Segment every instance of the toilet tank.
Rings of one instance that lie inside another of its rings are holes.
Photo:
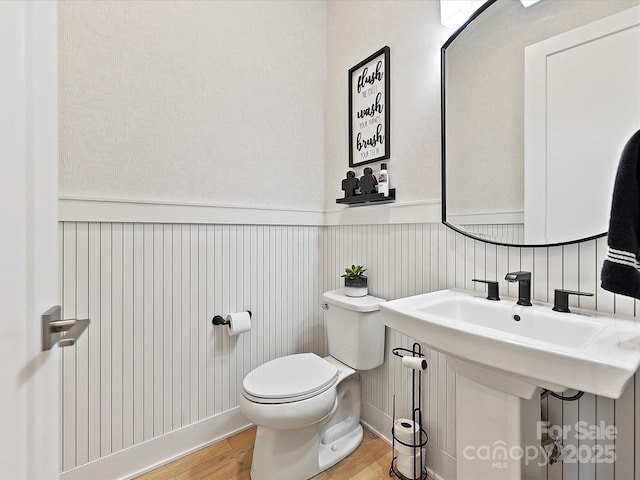
[[[323,299],[326,306],[325,314],[328,342],[329,355],[357,370],[369,370],[382,365],[384,358],[385,329],[378,306],[386,300],[372,296],[354,297],[346,296],[343,290],[336,290],[323,293]]]

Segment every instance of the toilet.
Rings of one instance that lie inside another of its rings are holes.
[[[329,356],[324,358],[312,353],[293,354],[272,360],[251,371],[243,381],[240,408],[244,415],[257,426],[251,471],[251,480],[303,480],[314,476],[339,462],[355,450],[362,441],[363,431],[360,422],[360,385],[357,371],[376,368],[384,362],[384,326],[380,317],[379,305],[386,300],[371,296],[347,297],[342,289],[323,293]]]

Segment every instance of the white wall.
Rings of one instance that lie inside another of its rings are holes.
[[[508,271],[521,268],[533,270],[535,300],[548,300],[556,287],[595,291],[597,295],[580,305],[604,311],[635,315],[635,301],[599,290],[597,277],[606,249],[606,239],[566,247],[526,249],[499,247],[470,240],[436,223],[289,227],[199,223],[180,225],[155,220],[151,223],[65,222],[61,227],[64,312],[92,315],[91,329],[73,352],[64,352],[64,469],[110,461],[193,426],[236,405],[239,383],[247,369],[278,355],[301,350],[326,351],[319,302],[321,291],[339,287],[343,265],[361,261],[369,268],[372,293],[389,299],[449,287],[479,288],[469,282],[472,277],[501,278]],[[327,151],[313,162],[287,154],[285,164],[295,171],[282,178],[306,178],[319,168],[316,178],[327,177],[326,188],[317,191],[303,183],[308,199],[294,201],[281,191],[274,205],[334,209],[341,179],[348,166],[347,70],[383,45],[390,45],[392,66],[392,150],[389,168],[400,203],[440,199],[439,48],[450,32],[441,29],[436,2],[327,2],[326,7],[326,89],[326,102],[315,106],[326,115],[323,129],[305,129],[301,140]],[[158,153],[156,166],[126,164],[119,154],[144,147],[147,133],[137,133],[126,149],[109,139],[115,154],[99,149],[101,130],[80,131],[93,110],[97,122],[109,120],[110,112],[127,107],[105,90],[92,109],[75,111],[72,90],[62,90],[61,122],[80,125],[61,133],[63,162],[60,168],[67,194],[236,204],[243,200],[236,192],[216,189],[214,199],[201,184],[200,157],[176,156],[189,172],[173,171],[174,165]],[[548,478],[626,480],[640,476],[640,417],[633,412],[640,384],[636,380],[619,401],[587,395],[577,403],[565,404],[550,398],[544,407],[553,423],[603,420],[619,427],[616,465],[558,464],[549,469]],[[428,465],[445,480],[455,479],[455,377],[440,354],[428,352],[430,365],[425,386],[425,413],[431,438]],[[382,430],[388,424],[393,392],[407,391],[407,376],[389,354],[390,347],[412,344],[409,338],[388,330],[386,364],[363,375],[364,418]],[[256,303],[256,330],[232,343],[208,324],[211,314]],[[86,7],[62,3],[80,32],[94,21],[78,14],[84,8],[108,17],[125,4],[93,3]],[[237,156],[223,168],[227,179],[238,180],[245,170],[266,168],[254,157]],[[260,1],[250,5],[284,29],[293,22],[283,14],[308,3],[294,2],[278,5],[278,18],[269,17]],[[215,2],[219,9],[230,8],[222,29],[237,25],[244,4]],[[235,137],[216,137],[227,153],[247,147]],[[255,188],[259,201],[245,205],[266,204],[276,182]],[[300,281],[286,278],[290,271],[316,282],[310,290],[294,290]],[[61,38],[69,55],[85,56],[85,48]],[[296,15],[317,17],[325,7],[312,4],[312,14],[304,7]],[[308,57],[287,43],[298,55],[282,63],[304,64]],[[286,108],[296,109],[310,106],[294,94]],[[359,212],[378,211],[375,206],[347,210],[356,224]],[[83,87],[87,93],[102,88],[96,78]],[[94,73],[80,69],[72,74],[75,82]],[[161,170],[166,167],[171,195],[165,192]],[[407,395],[399,395],[399,413],[407,410]],[[264,26],[265,42],[281,37]],[[185,131],[175,128],[184,139],[205,138]],[[122,28],[139,17],[122,16]],[[173,9],[180,21],[177,4],[168,4],[162,10]],[[501,284],[502,290],[515,296],[514,287]],[[174,103],[160,96],[158,108]],[[108,38],[102,47],[118,42],[118,38]],[[237,91],[233,105],[243,107]],[[77,149],[83,150],[71,161],[70,154]],[[308,163],[298,172],[299,159]],[[285,122],[276,131],[290,129]],[[319,39],[324,27],[316,25]]]
[[[391,63],[391,154],[388,164],[391,186],[396,188],[397,203],[440,198],[440,48],[451,32],[440,26],[438,1],[377,1],[373,2],[329,1],[327,5],[327,92],[325,108],[326,150],[325,174],[326,178],[325,209],[336,209],[335,199],[345,196],[341,189],[341,180],[349,169],[348,154],[348,70],[386,44],[390,47]],[[359,176],[367,165],[376,168],[379,162],[354,168]]]
[[[59,5],[60,27],[60,195],[71,196],[251,206],[321,208],[324,189],[324,129],[323,106],[325,87],[325,3],[320,1],[210,2],[181,1],[145,2],[95,1],[78,2],[62,0]]]
[[[439,59],[440,47],[451,33],[440,28],[438,1],[424,2],[332,2],[328,4],[327,118],[326,209],[335,209],[335,199],[340,196],[339,180],[348,168],[347,82],[346,71],[385,43],[391,47],[392,151],[389,167],[393,187],[398,189],[398,203],[408,200],[425,200],[440,197],[440,140]],[[471,240],[436,223],[389,225],[359,225],[358,217],[369,216],[368,212],[382,207],[350,208],[336,223],[345,224],[324,227],[324,289],[337,288],[343,266],[355,262],[367,265],[371,294],[390,299],[451,287],[474,289],[482,288],[471,282],[472,278],[500,279],[503,295],[516,296],[515,287],[501,280],[508,271],[523,269],[533,271],[533,297],[541,301],[550,301],[555,287],[595,292],[596,297],[581,299],[581,307],[634,316],[637,309],[634,299],[614,295],[599,288],[599,273],[606,254],[606,238],[565,247],[547,248],[506,248]],[[594,425],[601,421],[616,425],[619,436],[615,443],[617,459],[616,464],[590,463],[561,463],[548,467],[547,479],[574,480],[588,478],[627,480],[640,477],[640,417],[634,410],[640,396],[640,382],[635,379],[618,401],[586,394],[579,402],[566,403],[550,397],[543,404],[543,410],[552,424],[575,426],[578,419]],[[445,357],[430,350],[428,354],[430,367],[425,378],[425,416],[430,438],[427,466],[446,480],[455,479],[455,375],[447,366]],[[407,414],[408,376],[390,354],[391,347],[411,345],[411,339],[387,329],[387,347],[385,365],[363,375],[363,419],[388,436],[393,394],[397,392],[398,415]],[[582,441],[590,448],[595,444]]]
[[[340,194],[338,181],[348,164],[344,152],[347,147],[347,84],[341,80],[352,65],[384,43],[391,47],[393,100],[391,117],[392,153],[389,169],[400,199],[423,200],[439,196],[439,180],[440,142],[439,135],[439,50],[449,34],[439,27],[437,2],[331,2],[328,9],[328,55],[327,156],[326,208],[331,210],[335,198]],[[567,288],[595,292],[595,297],[581,300],[581,307],[634,316],[637,309],[634,299],[616,296],[599,288],[599,274],[606,251],[606,239],[553,248],[506,248],[471,240],[438,224],[418,223],[396,225],[339,225],[325,227],[324,289],[337,288],[343,265],[359,262],[368,267],[371,294],[390,299],[451,287],[479,289],[471,280],[476,277],[501,280],[502,295],[516,296],[517,292],[502,280],[508,271],[523,269],[533,271],[533,297],[541,301],[550,301],[554,288]],[[553,424],[574,426],[579,419],[593,426],[601,421],[617,427],[619,436],[615,443],[617,463],[559,463],[548,467],[546,478],[569,480],[588,478],[626,480],[640,476],[640,418],[634,411],[640,393],[640,383],[635,379],[618,401],[586,394],[579,402],[565,403],[550,397],[543,402],[543,412]],[[430,438],[427,466],[445,480],[455,479],[455,375],[447,366],[445,357],[430,350],[423,409]],[[364,419],[388,436],[394,392],[399,416],[407,413],[407,374],[389,354],[392,347],[411,345],[411,339],[387,329],[387,357],[383,366],[363,375]],[[368,35],[358,35],[355,26],[381,26],[382,33],[367,29]],[[350,220],[359,214],[378,207],[350,208]],[[578,444],[571,438],[566,442],[593,448],[596,442]],[[420,88],[408,89],[404,82],[420,83]],[[408,136],[409,128],[418,126],[418,134]],[[411,57],[411,63],[404,66],[399,59]],[[415,152],[407,157],[400,158],[398,152]]]

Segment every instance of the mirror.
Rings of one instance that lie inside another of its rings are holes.
[[[442,157],[443,223],[465,234],[491,243],[527,246],[565,244],[606,235],[613,184],[620,155],[626,142],[640,127],[640,18],[640,0],[544,0],[525,8],[519,0],[489,0],[442,46]]]

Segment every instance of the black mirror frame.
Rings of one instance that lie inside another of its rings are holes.
[[[455,231],[469,238],[487,243],[501,246],[512,247],[530,248],[537,247],[551,247],[567,245],[579,243],[607,236],[607,232],[579,239],[562,242],[543,244],[518,244],[506,243],[493,240],[474,235],[451,224],[446,221],[446,133],[445,80],[445,53],[448,46],[480,15],[498,0],[488,0],[472,14],[467,21],[450,36],[441,48],[441,196],[442,214],[441,223]]]

